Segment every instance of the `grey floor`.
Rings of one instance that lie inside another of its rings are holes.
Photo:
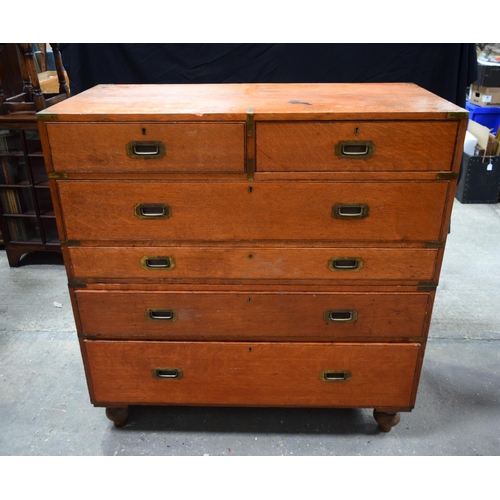
[[[370,410],[133,407],[128,425],[117,430],[106,417],[102,408],[94,408],[89,401],[66,284],[65,270],[58,255],[32,254],[25,256],[20,268],[10,268],[4,251],[0,251],[0,456],[111,456],[115,455],[264,456],[362,455],[451,456],[500,455],[500,205],[463,205],[455,200],[451,233],[448,240],[416,406],[412,413],[403,413],[401,423],[388,434],[378,432]]]

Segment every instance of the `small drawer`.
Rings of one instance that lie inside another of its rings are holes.
[[[429,293],[338,293],[206,292],[156,292],[75,290],[75,295],[83,334],[99,339],[207,340],[274,341],[318,341],[359,340],[369,341],[417,338],[422,336],[428,307]]]
[[[323,407],[412,407],[412,391],[415,383],[415,375],[421,344],[352,344],[195,342],[83,341],[89,369],[88,373],[92,402],[99,404],[162,404]]]
[[[80,181],[62,180],[56,182],[63,210],[67,240],[167,240],[228,241],[232,240],[343,241],[436,241],[441,238],[443,213],[449,182],[374,182],[370,183],[342,182],[271,182],[261,183],[235,182],[200,182]]]
[[[272,171],[440,171],[451,170],[458,124],[458,121],[398,122],[265,122],[256,124],[256,170],[261,172]]]
[[[75,278],[88,278],[105,280],[139,278],[149,281],[167,282],[201,280],[233,281],[238,280],[282,280],[305,280],[354,283],[365,280],[375,280],[383,282],[400,281],[431,281],[434,275],[437,249],[351,248],[292,248],[184,247],[68,247]]]
[[[47,123],[53,165],[55,172],[86,172],[107,173],[130,172],[143,173],[147,172],[206,173],[244,173],[244,163],[245,127],[244,123],[178,123],[160,124],[142,123],[122,124],[118,123],[96,124]]]

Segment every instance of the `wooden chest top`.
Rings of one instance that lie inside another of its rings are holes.
[[[146,119],[153,121],[188,121],[245,120],[250,110],[256,119],[265,120],[347,120],[351,119],[362,120],[440,120],[450,118],[450,113],[464,113],[463,109],[413,84],[407,83],[385,83],[351,84],[332,83],[328,84],[200,84],[178,85],[99,85],[38,113],[38,118],[47,120],[94,121],[98,115],[99,120],[120,121],[134,121]]]

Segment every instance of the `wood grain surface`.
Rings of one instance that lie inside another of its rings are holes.
[[[70,172],[201,172],[244,172],[244,163],[245,127],[244,123],[192,123],[164,124],[147,123],[123,124],[49,123],[47,127],[52,153],[52,163],[55,171]],[[126,147],[130,141],[161,142],[165,149],[165,155],[160,158],[133,158],[128,155]]]
[[[92,401],[109,403],[212,405],[337,407],[411,406],[411,393],[414,382],[414,373],[420,348],[420,344],[352,344],[189,342],[84,341],[93,389]],[[339,382],[326,382],[321,379],[321,371],[350,371],[350,380]],[[181,379],[157,379],[151,373],[157,368],[179,369],[182,373]]]
[[[57,120],[88,121],[102,120],[117,121],[135,121],[139,120],[170,121],[245,120],[249,109],[253,110],[256,119],[329,120],[333,115],[339,119],[446,119],[448,113],[465,110],[411,83],[378,83],[352,84],[333,83],[329,84],[223,84],[159,85],[99,85],[37,114],[40,119],[52,119],[56,114]]]
[[[382,121],[366,122],[291,122],[265,122],[256,124],[257,149],[256,154],[256,171],[413,171],[434,171],[451,169],[458,125],[457,121],[401,122]],[[342,158],[336,155],[336,145],[342,141],[368,141],[374,145],[374,155],[368,159],[350,158]]]
[[[368,183],[346,182],[271,182],[261,183],[235,182],[58,181],[58,191],[64,214],[65,238],[71,240],[195,240],[199,241],[272,240],[304,241],[309,240],[338,241],[384,241],[388,242],[435,241],[440,239],[443,208],[447,194],[448,182],[374,182]],[[171,216],[167,219],[145,220],[135,217],[135,206],[141,203],[165,203],[171,208]],[[370,215],[361,219],[352,218],[340,219],[332,216],[332,208],[339,203],[360,203],[368,205]]]
[[[402,280],[429,281],[433,279],[437,253],[437,249],[336,248],[287,248],[265,247],[258,248],[206,247],[182,247],[68,247],[74,278],[99,278],[105,280],[111,280],[119,278],[141,278],[148,281],[188,279],[192,280],[207,279],[232,280],[248,279],[263,280],[308,280],[329,281],[332,285],[337,281],[348,281],[353,282],[366,280],[381,281]],[[361,258],[364,266],[360,270],[332,271],[328,265],[332,258],[344,259]],[[166,269],[146,269],[141,266],[141,260],[146,257],[171,257],[176,265]]]
[[[360,340],[394,339],[399,340],[423,336],[429,297],[428,293],[316,293],[252,292],[185,292],[103,291],[77,290],[75,294],[83,334],[103,339],[226,340],[256,341],[260,340],[313,341]],[[355,315],[355,321],[328,321],[328,311],[349,311]],[[152,320],[149,310],[159,311],[170,312],[172,320]]]

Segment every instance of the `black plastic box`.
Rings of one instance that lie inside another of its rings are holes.
[[[464,152],[462,159],[460,174],[455,197],[462,203],[480,203],[487,204],[498,203],[500,188],[500,156],[492,156],[484,158],[481,156],[470,156]],[[487,169],[491,163],[491,170]]]
[[[472,84],[482,87],[500,87],[500,65],[484,65],[478,64],[478,79]]]

